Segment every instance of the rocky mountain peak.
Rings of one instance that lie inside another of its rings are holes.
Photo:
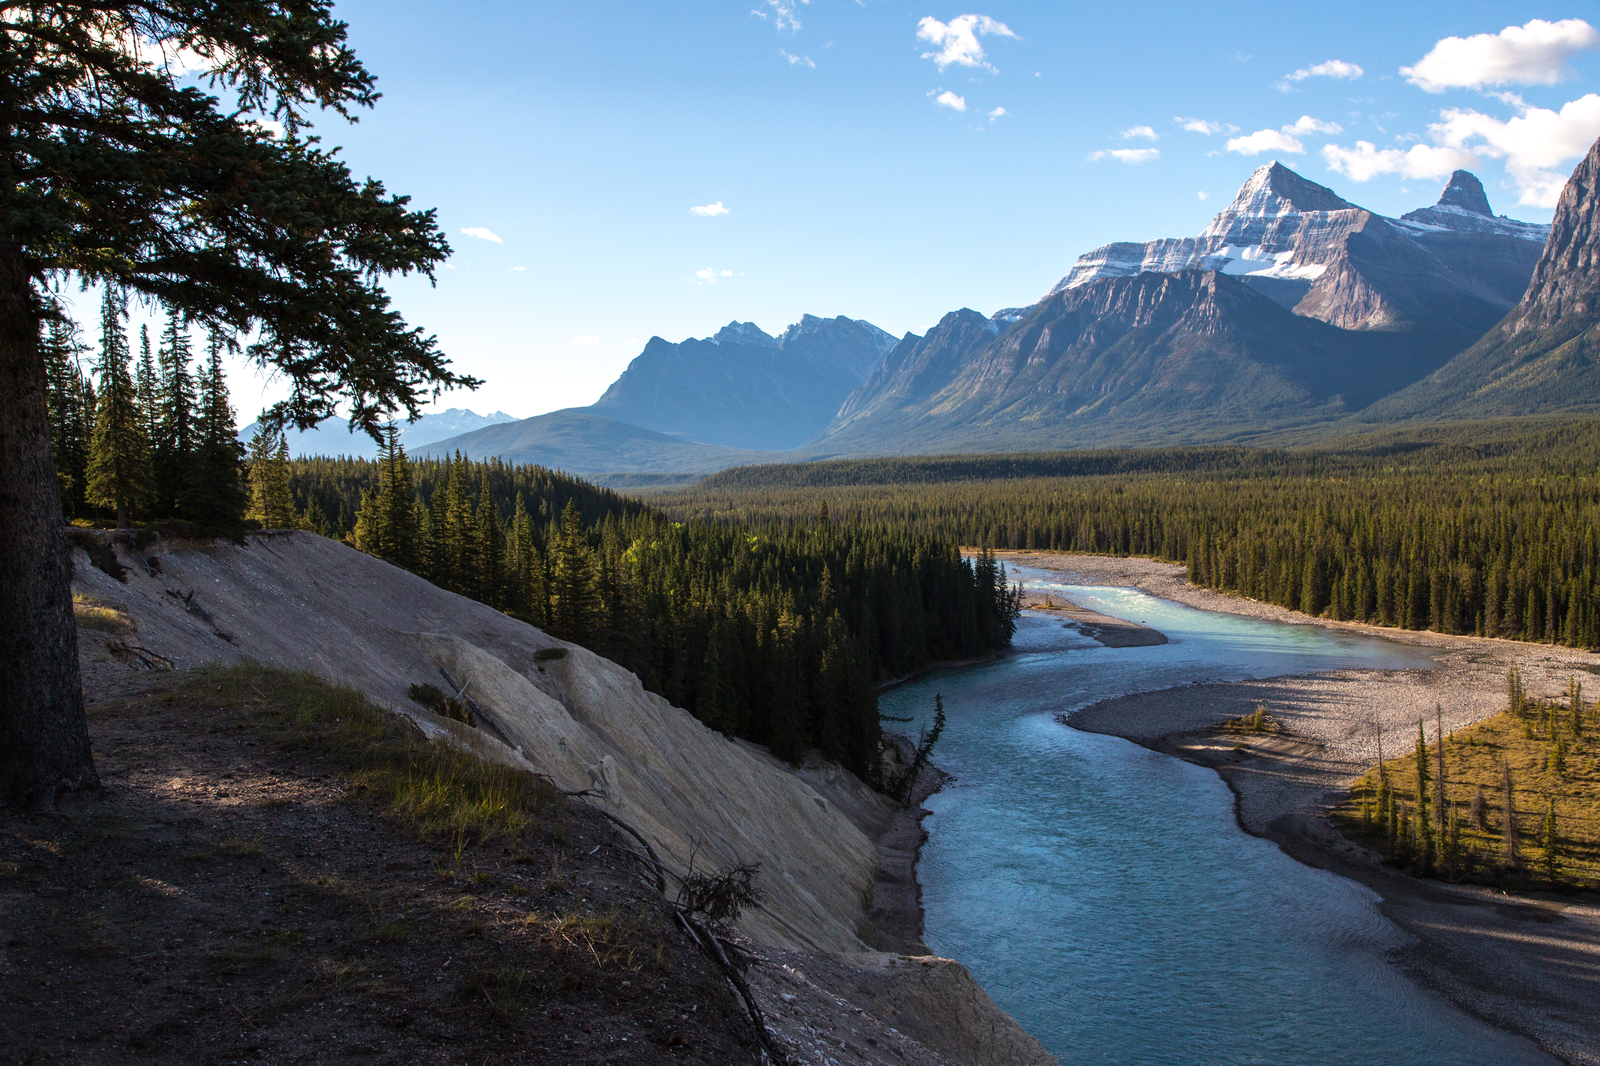
[[[1234,200],[1222,214],[1246,215],[1254,217],[1273,217],[1285,214],[1324,211],[1353,210],[1357,207],[1340,197],[1330,189],[1308,180],[1275,161],[1258,168],[1240,188]]]
[[[1596,141],[1571,175],[1560,196],[1550,228],[1550,234],[1520,306],[1516,330],[1551,327],[1566,316],[1594,316],[1600,313],[1600,140]]]
[[[1435,206],[1442,208],[1449,207],[1477,215],[1492,218],[1493,214],[1484,189],[1478,178],[1469,172],[1459,169],[1454,171],[1447,185],[1441,194]]]
[[[780,348],[778,340],[767,334],[754,323],[733,321],[707,340],[714,344],[735,344],[753,347]]]

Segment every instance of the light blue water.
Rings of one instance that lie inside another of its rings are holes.
[[[1411,983],[1384,959],[1401,934],[1380,914],[1372,891],[1332,874],[1307,868],[1236,827],[1231,794],[1215,773],[1120,740],[1059,725],[1052,716],[1108,697],[1204,680],[1234,680],[1346,668],[1409,668],[1430,663],[1414,649],[1371,638],[1202,612],[1123,589],[1071,588],[1074,600],[1116,617],[1145,622],[1172,638],[1167,646],[1103,649],[1049,618],[1023,617],[1013,656],[997,663],[934,674],[883,693],[884,714],[929,716],[935,692],[943,693],[948,723],[935,760],[957,779],[929,801],[928,838],[919,866],[929,948],[966,964],[990,994],[1065,1063],[1212,1064],[1495,1064],[1551,1061],[1527,1043],[1479,1023]],[[1066,590],[1041,572],[1022,572],[1030,588]]]

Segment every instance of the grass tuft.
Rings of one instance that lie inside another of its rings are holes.
[[[521,771],[484,760],[440,742],[426,740],[402,717],[379,709],[361,693],[306,673],[277,670],[252,663],[198,670],[178,686],[178,692],[247,714],[261,737],[282,747],[306,749],[345,766],[351,773],[353,789],[427,840],[448,837],[482,842],[522,837],[536,820],[550,821],[561,811],[562,797],[548,782]]]
[[[73,606],[75,619],[78,625],[87,629],[118,634],[127,634],[136,631],[137,625],[129,615],[113,607],[101,603],[82,593],[73,593]]]

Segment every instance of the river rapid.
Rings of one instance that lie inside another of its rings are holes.
[[[927,721],[939,692],[949,720],[934,760],[956,778],[928,801],[927,841],[918,867],[926,912],[925,941],[935,953],[964,962],[991,996],[1065,1063],[1194,1064],[1472,1064],[1553,1063],[1529,1042],[1478,1022],[1408,979],[1388,959],[1405,937],[1379,912],[1375,892],[1336,875],[1304,866],[1237,827],[1231,792],[1214,772],[1112,737],[1062,726],[1054,717],[1105,698],[1205,681],[1232,681],[1348,668],[1406,669],[1430,664],[1423,651],[1372,637],[1205,612],[1126,589],[1074,587],[1055,583],[1047,572],[1023,570],[1027,587],[1064,593],[1087,608],[1156,628],[1171,639],[1165,646],[1103,649],[1057,619],[1028,612],[1020,621],[1013,654],[994,663],[933,673],[882,693],[882,713]]]

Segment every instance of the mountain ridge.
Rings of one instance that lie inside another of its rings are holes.
[[[795,447],[824,430],[852,391],[865,380],[895,343],[895,338],[868,322],[840,316],[827,320],[807,314],[775,338],[749,322],[732,322],[710,337],[673,343],[655,336],[589,410],[601,416],[698,443],[743,449],[780,450]]]
[[[1560,196],[1546,243],[1519,304],[1476,343],[1426,378],[1375,406],[1369,418],[1401,420],[1490,417],[1512,413],[1528,415],[1600,410],[1600,339],[1593,333],[1600,322],[1600,143],[1598,139],[1575,168]]]
[[[1429,375],[1479,338],[1520,296],[1540,251],[1531,237],[1543,228],[1510,221],[1499,229],[1478,179],[1458,171],[1420,221],[1391,220],[1364,209],[1275,162],[1257,169],[1199,237],[1103,246],[1081,257],[1071,271],[1036,305],[1001,310],[992,321],[967,308],[947,316],[924,337],[906,336],[875,375],[844,403],[834,424],[801,450],[807,454],[883,454],[887,452],[1237,440],[1295,425],[1314,426],[1342,420]]]

